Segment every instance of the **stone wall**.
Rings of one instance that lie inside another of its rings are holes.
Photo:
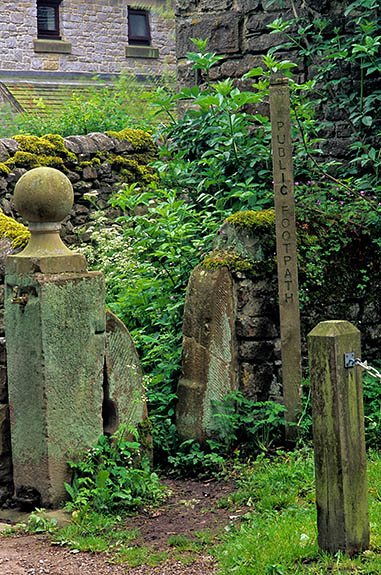
[[[15,136],[15,139],[0,139],[0,208],[4,214],[20,220],[19,216],[15,211],[13,203],[13,190],[18,179],[29,169],[42,165],[46,165],[62,170],[73,184],[75,202],[71,212],[64,222],[61,234],[65,242],[72,245],[89,240],[90,236],[85,230],[94,222],[91,215],[98,208],[104,210],[107,217],[111,220],[122,214],[120,210],[109,206],[107,202],[120,184],[138,182],[143,186],[156,179],[154,172],[147,164],[156,157],[156,147],[148,134],[140,130],[127,129],[120,132],[111,132],[107,134],[95,133],[84,136],[71,136],[64,139],[59,136],[48,136],[39,138],[34,136]],[[91,202],[88,198],[87,193],[91,194]]]
[[[274,1],[269,8],[265,0],[177,0],[176,19],[176,50],[178,65],[178,80],[180,87],[189,86],[200,81],[197,71],[191,71],[192,64],[185,59],[186,51],[195,51],[195,47],[190,38],[210,39],[207,45],[210,51],[227,56],[210,70],[210,76],[213,81],[233,78],[237,86],[242,90],[251,90],[253,79],[241,80],[242,76],[250,70],[263,64],[262,56],[271,48],[286,41],[285,37],[279,34],[270,34],[266,26],[278,18],[288,20],[297,16],[306,16],[312,21],[319,18],[329,20],[328,35],[337,24],[342,30],[345,9],[349,1],[325,0],[319,3],[312,0],[285,0],[281,3]],[[340,158],[344,156],[350,133],[350,128],[342,110],[337,110],[330,106],[320,112],[323,117],[335,124],[327,128],[324,135],[329,139],[321,144],[323,151],[329,156]],[[305,81],[313,77],[313,69],[300,61],[296,73],[296,78],[300,81]],[[283,51],[282,59],[296,60],[296,53]],[[268,114],[268,107],[257,107],[252,111]],[[352,82],[356,82],[356,70],[352,69]],[[340,70],[336,69],[333,73],[340,78]],[[345,31],[350,34],[350,30]]]
[[[160,74],[168,66],[173,69],[175,61],[174,26],[172,21],[154,11],[150,12],[152,47],[158,49],[158,57],[153,59],[145,57],[126,57],[126,48],[128,44],[128,5],[132,4],[127,0],[93,0],[87,3],[80,0],[63,0],[60,6],[60,29],[62,40],[49,41],[54,48],[46,51],[47,40],[36,44],[37,34],[37,9],[35,0],[24,0],[20,3],[9,0],[0,0],[0,10],[2,17],[0,25],[0,71],[25,72],[49,72],[107,74],[116,74],[124,70],[142,74]],[[146,4],[148,11],[151,6],[164,6],[160,0],[143,0],[139,5]]]
[[[282,373],[277,278],[275,258],[274,216],[268,217],[272,210],[267,210],[267,226],[259,226],[261,212],[242,212],[242,222],[249,213],[258,221],[257,226],[239,228],[228,220],[222,226],[214,242],[215,251],[192,271],[188,286],[184,313],[183,336],[183,375],[178,386],[177,428],[182,440],[195,439],[203,441],[214,436],[216,422],[211,417],[213,400],[221,400],[231,388],[239,390],[248,398],[255,401],[282,400]],[[360,330],[362,342],[362,359],[370,361],[380,359],[381,339],[381,276],[375,249],[366,235],[361,240],[353,233],[353,238],[329,264],[322,285],[309,285],[308,300],[301,305],[301,332],[303,367],[307,367],[307,335],[319,322],[329,320],[348,320]],[[368,288],[362,291],[358,289],[361,278],[360,267],[357,263],[359,245],[363,253],[370,280]],[[303,280],[305,261],[299,258],[300,278]],[[305,238],[306,243],[313,238]]]

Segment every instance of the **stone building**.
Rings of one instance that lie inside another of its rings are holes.
[[[140,0],[136,2],[125,0],[27,0],[16,2],[9,0],[0,0],[0,89],[0,100],[7,100],[16,107],[12,97],[28,110],[28,100],[44,97],[44,92],[54,92],[55,86],[71,87],[91,82],[94,75],[106,81],[123,71],[133,72],[138,78],[161,75],[164,70],[175,68],[174,24],[167,12],[167,0]]]

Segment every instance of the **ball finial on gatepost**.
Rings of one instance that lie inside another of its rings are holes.
[[[74,202],[74,195],[72,185],[69,179],[61,171],[48,167],[39,167],[31,170],[24,174],[16,184],[14,194],[15,207],[23,218],[27,221],[31,236],[29,243],[21,253],[11,257],[16,264],[19,272],[38,271],[44,273],[79,272],[86,271],[86,261],[83,255],[74,253],[65,246],[60,237],[61,222],[69,214]]]

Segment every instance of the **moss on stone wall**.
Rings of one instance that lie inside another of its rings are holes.
[[[46,166],[50,167],[55,168],[63,172],[67,172],[68,170],[66,167],[62,158],[57,156],[49,156],[42,154],[41,155],[33,153],[21,151],[17,151],[12,158],[6,161],[7,167],[12,168],[15,166],[22,167],[30,169],[42,166]]]
[[[113,169],[119,171],[122,175],[124,180],[130,183],[141,182],[148,184],[158,181],[158,177],[155,172],[151,167],[139,164],[136,160],[118,155],[114,156],[110,156],[109,161]]]
[[[77,157],[66,149],[64,138],[56,134],[48,134],[41,137],[30,135],[18,135],[14,136],[14,140],[18,142],[20,151],[29,153],[44,157],[58,157],[77,162]],[[40,165],[46,165],[45,163]]]
[[[237,212],[226,219],[224,223],[228,223],[238,228],[249,230],[262,229],[275,230],[275,209],[266,209],[268,210],[256,211],[251,210],[245,211]]]
[[[121,172],[122,180],[130,183],[139,182],[149,184],[158,180],[154,170],[148,164],[157,157],[157,148],[148,132],[126,128],[120,132],[106,132],[106,134],[122,141],[129,141],[133,148],[119,154],[107,153],[103,151],[96,153],[95,157],[80,162],[77,156],[65,147],[65,140],[57,134],[48,134],[41,137],[23,134],[14,136],[19,148],[6,162],[0,164],[0,175],[7,175],[16,167],[30,169],[41,166],[55,167],[65,173],[71,170],[78,171],[86,167],[99,167],[103,161],[109,162],[114,170]]]
[[[243,258],[236,253],[232,251],[214,251],[205,258],[200,264],[202,269],[209,270],[214,270],[219,269],[223,267],[227,267],[231,271],[249,271],[254,269],[255,263],[246,258]]]
[[[142,130],[138,129],[133,129],[127,128],[119,132],[111,131],[104,132],[107,134],[114,137],[120,140],[125,140],[130,142],[136,152],[142,152],[149,151],[156,154],[156,147],[152,140],[150,134]]]
[[[30,237],[30,233],[28,229],[22,224],[17,222],[12,218],[6,216],[0,212],[0,238],[6,238],[10,240],[14,248],[19,247],[24,247],[28,242]]]
[[[0,176],[5,176],[11,173],[11,169],[4,163],[0,162]]]
[[[116,138],[119,140],[124,140],[129,141],[132,145],[133,149],[129,156],[132,160],[136,160],[140,164],[147,164],[157,158],[157,147],[153,141],[150,134],[142,130],[127,128],[119,132],[109,131],[105,133],[108,135]]]

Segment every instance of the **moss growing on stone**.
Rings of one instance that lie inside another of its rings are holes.
[[[30,237],[30,233],[27,227],[11,218],[6,216],[0,212],[0,238],[7,238],[11,241],[14,248],[19,247],[24,247],[28,242]]]
[[[142,152],[147,151],[156,154],[157,149],[150,135],[142,130],[138,129],[133,129],[127,128],[119,132],[111,131],[104,132],[108,135],[112,136],[120,140],[124,140],[129,141],[132,145],[135,152]]]
[[[20,151],[26,152],[32,154],[38,155],[42,154],[47,155],[51,155],[55,150],[55,146],[49,140],[42,137],[35,136],[31,135],[17,135],[13,138],[18,142]]]
[[[158,181],[158,177],[152,168],[144,165],[140,165],[136,160],[118,155],[116,156],[112,156],[108,159],[113,169],[119,171],[124,181],[128,183],[139,182],[146,184],[149,184]]]
[[[268,210],[256,211],[251,210],[245,211],[237,212],[226,219],[224,223],[228,223],[238,228],[250,230],[261,229],[261,230],[266,229],[273,231],[275,227],[275,209],[266,209]]]
[[[201,262],[201,268],[207,270],[214,270],[219,269],[223,267],[227,267],[231,271],[242,271],[244,272],[253,270],[255,263],[246,258],[244,258],[232,251],[217,251],[213,252]]]
[[[0,162],[0,176],[5,176],[11,173],[11,169],[4,163]]]
[[[76,162],[77,161],[77,157],[66,149],[64,140],[60,135],[54,134],[48,134],[40,137],[31,135],[17,135],[13,137],[19,144],[20,151],[46,157],[53,157],[55,156]],[[45,163],[40,165],[46,165]]]
[[[21,151],[17,151],[12,158],[6,161],[6,166],[11,167],[17,166],[31,169],[36,167],[45,166],[52,167],[60,170],[64,172],[68,171],[66,167],[62,158],[57,156],[40,155],[32,153]]]
[[[119,140],[125,140],[131,143],[133,148],[132,154],[128,154],[129,158],[134,160],[141,164],[147,164],[157,158],[158,152],[157,147],[153,141],[150,134],[142,130],[127,128],[119,132],[109,131],[105,133],[108,135],[116,138]]]
[[[27,168],[33,168],[38,167],[41,165],[38,160],[38,155],[28,152],[21,151],[17,151],[14,156],[6,161],[6,165],[10,167],[19,166]]]

